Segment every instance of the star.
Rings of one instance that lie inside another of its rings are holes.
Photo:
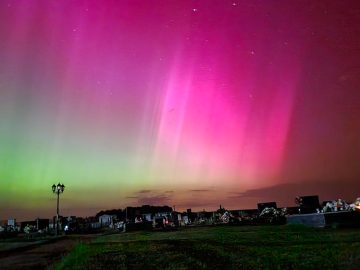
[[[197,12],[199,10],[197,8],[193,8],[192,10],[193,12]]]

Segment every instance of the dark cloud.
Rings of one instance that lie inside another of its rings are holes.
[[[146,196],[142,197],[140,196],[137,201],[138,204],[141,205],[166,205],[171,203],[171,201],[170,197],[163,195],[155,195],[151,196]]]
[[[190,200],[182,201],[181,203],[177,203],[175,204],[177,208],[181,208],[185,209],[190,208],[198,209],[205,208],[216,209],[218,205],[218,200],[214,199],[215,200],[208,199],[206,200]]]
[[[153,191],[150,190],[141,190],[135,193],[141,193],[139,194],[145,193],[149,193]]]
[[[126,197],[128,199],[133,199],[133,203],[137,204],[138,205],[164,205],[171,204],[171,198],[168,196],[175,191],[170,190],[163,192],[156,191],[152,190],[148,190],[144,189],[133,193],[134,194]]]

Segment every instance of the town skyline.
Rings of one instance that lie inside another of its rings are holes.
[[[73,216],[86,217],[95,216],[97,212],[118,209],[124,209],[127,207],[138,207],[146,205],[161,206],[168,206],[179,212],[185,212],[188,208],[196,212],[203,211],[216,211],[220,205],[229,210],[256,209],[258,204],[273,201],[277,203],[278,207],[292,207],[296,206],[295,198],[301,196],[319,195],[321,201],[331,201],[341,199],[351,203],[359,196],[357,192],[360,188],[360,184],[356,185],[351,189],[347,188],[349,183],[338,181],[331,183],[337,187],[337,191],[333,192],[333,186],[329,188],[324,187],[329,182],[320,182],[317,186],[313,184],[305,189],[303,193],[299,193],[299,186],[292,184],[284,184],[256,190],[250,190],[243,193],[232,191],[223,191],[223,194],[229,196],[217,201],[217,197],[212,198],[212,194],[216,193],[214,189],[202,189],[184,190],[179,193],[198,194],[198,198],[204,198],[204,201],[200,200],[195,204],[176,204],[176,200],[172,200],[171,198],[175,192],[171,190],[167,190],[164,192],[146,189],[135,192],[131,199],[138,199],[127,205],[119,203],[108,206],[104,204],[92,207],[76,208],[71,208],[72,201],[66,201],[70,196],[62,198],[67,192],[71,192],[71,188],[67,187],[65,192],[60,195],[60,216]],[[37,218],[50,218],[56,215],[56,195],[49,193],[48,206],[45,210],[36,209],[32,210],[26,210],[19,211],[18,209],[4,208],[0,208],[0,220],[14,218],[19,221],[30,220]]]

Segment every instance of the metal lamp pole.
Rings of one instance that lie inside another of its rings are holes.
[[[58,235],[58,231],[59,225],[58,221],[59,219],[59,198],[60,194],[64,192],[65,186],[66,185],[62,184],[58,183],[57,185],[53,184],[52,187],[52,189],[53,193],[57,194],[57,208],[56,225],[56,235]]]

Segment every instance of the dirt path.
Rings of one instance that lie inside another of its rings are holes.
[[[0,253],[0,270],[23,269],[48,269],[61,259],[61,257],[65,255],[71,251],[77,243],[81,241],[86,242],[90,241],[96,237],[96,235],[84,235],[80,236],[68,236],[57,240],[53,242],[46,243],[34,246],[30,246],[23,249],[3,252]]]

